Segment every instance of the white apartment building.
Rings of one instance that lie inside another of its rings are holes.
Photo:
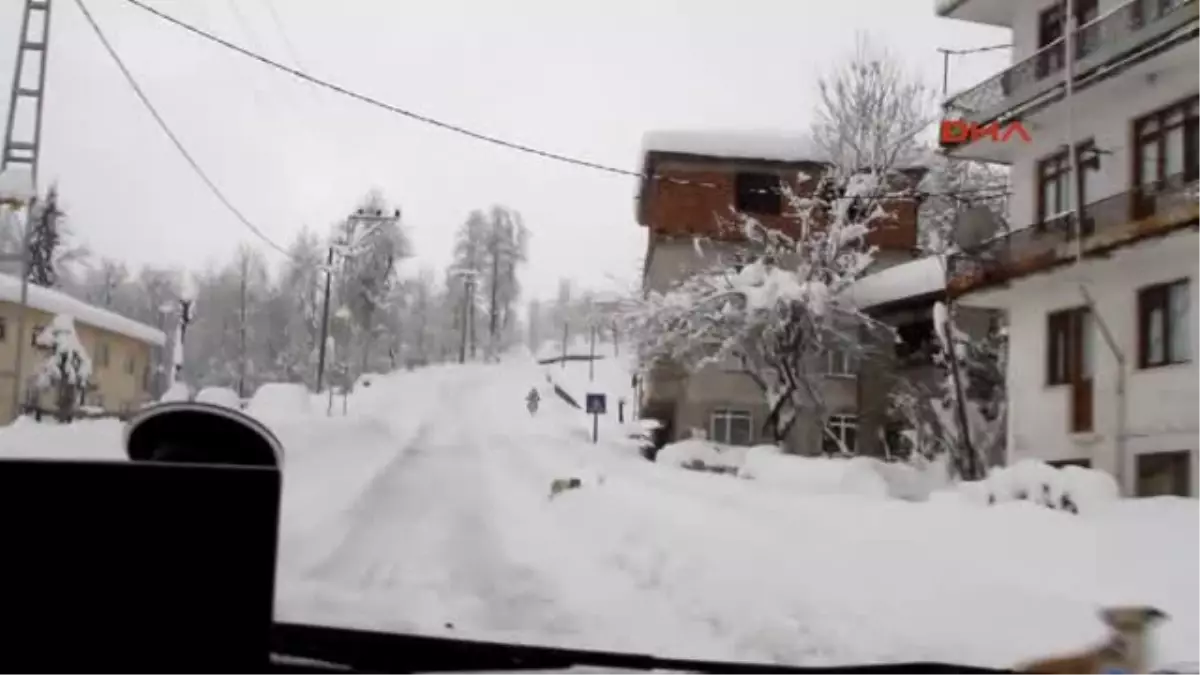
[[[1010,230],[952,258],[949,286],[961,304],[1001,309],[1007,313],[1010,339],[1007,381],[1009,401],[1008,462],[1029,458],[1088,465],[1114,474],[1126,495],[1197,494],[1198,397],[1197,282],[1200,254],[1197,230],[1200,139],[1197,134],[1200,67],[1197,44],[1198,0],[1072,0],[1077,22],[1073,92],[1066,96],[1066,3],[1058,0],[938,0],[936,11],[943,17],[1011,28],[1013,43],[1013,66],[945,101],[946,118],[984,124],[997,121],[1002,129],[1017,119],[1028,133],[1030,141],[978,139],[946,149],[954,156],[1006,163],[1011,166]],[[1077,149],[1081,211],[1078,224],[1070,217],[1072,172],[1067,147]]]

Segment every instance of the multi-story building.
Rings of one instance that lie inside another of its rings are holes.
[[[1114,473],[1126,495],[1196,494],[1198,381],[1196,276],[1200,258],[1197,235],[1198,115],[1197,0],[1072,0],[1076,31],[1069,36],[1066,3],[1056,0],[938,0],[940,16],[1011,28],[1014,48],[1012,66],[945,101],[946,119],[1005,128],[1019,123],[1029,135],[1028,143],[1015,134],[1004,141],[984,137],[946,148],[953,156],[1005,163],[1011,166],[1010,231],[951,258],[949,286],[959,303],[1006,311],[1009,340],[1007,383],[1009,404],[1008,457],[1087,465]]]
[[[0,370],[4,376],[0,378],[0,425],[13,420],[12,380],[18,340],[23,340],[21,404],[37,401],[48,406],[54,397],[47,395],[38,398],[32,387],[35,374],[49,355],[34,345],[36,338],[60,313],[74,318],[79,341],[92,360],[92,382],[84,400],[85,404],[116,413],[127,412],[150,400],[154,352],[165,344],[165,336],[162,331],[95,306],[56,290],[34,285],[29,285],[24,324],[24,335],[17,335],[21,306],[19,302],[20,279],[0,273]]]
[[[795,232],[796,218],[787,213],[779,187],[786,184],[801,195],[814,189],[828,165],[820,159],[825,155],[805,138],[740,133],[664,132],[647,134],[643,162],[644,179],[639,189],[637,221],[649,231],[643,283],[645,290],[663,292],[678,281],[713,264],[716,255],[735,256],[742,235],[736,228],[722,227],[734,210],[755,216],[768,227]],[[750,378],[733,367],[710,366],[692,374],[662,364],[647,376],[642,392],[642,416],[657,419],[663,424],[663,442],[687,438],[699,431],[712,440],[737,445],[748,445],[772,440],[762,432],[768,409],[763,393]],[[888,375],[885,364],[858,362],[834,352],[824,362],[827,372],[823,389],[827,418],[802,414],[787,443],[795,452],[819,452],[829,438],[825,429],[861,453],[878,454],[886,406],[880,396],[879,378]],[[900,199],[884,205],[893,217],[881,220],[868,236],[868,243],[877,247],[876,266],[881,267],[913,261],[917,242],[917,201]],[[897,173],[895,189],[916,188],[926,169],[912,166]]]

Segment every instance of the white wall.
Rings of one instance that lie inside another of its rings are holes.
[[[1086,261],[1080,268],[1102,317],[1125,352],[1127,367],[1127,456],[1124,485],[1130,491],[1135,479],[1134,454],[1142,452],[1189,449],[1193,453],[1192,467],[1196,466],[1200,374],[1196,360],[1200,353],[1195,332],[1200,311],[1197,283],[1200,237],[1191,229],[1116,252],[1111,258]],[[1046,386],[1046,314],[1084,304],[1077,282],[1081,272],[1069,269],[1025,279],[1000,292],[1009,304],[1010,347],[1007,380],[1010,411],[1009,462],[1029,457],[1050,460],[1091,458],[1095,467],[1116,474],[1115,439],[1117,366],[1100,333],[1094,335],[1094,434],[1076,435],[1069,432],[1069,386]],[[1192,362],[1144,370],[1137,370],[1136,294],[1139,287],[1183,278],[1191,279]]]

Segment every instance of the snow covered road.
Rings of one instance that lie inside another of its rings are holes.
[[[510,379],[496,377],[485,369],[463,369],[424,395],[455,404],[432,412],[342,514],[320,531],[308,531],[309,542],[284,533],[291,546],[281,550],[280,619],[435,634],[454,632],[469,637],[602,648],[662,651],[665,643],[688,657],[706,653],[717,640],[709,626],[680,619],[668,604],[604,569],[578,538],[587,534],[556,518],[548,494],[549,480],[523,466],[525,445],[537,438],[537,422],[524,411],[521,390],[509,391]]]

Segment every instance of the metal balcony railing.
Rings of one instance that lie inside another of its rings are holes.
[[[1180,175],[1161,182],[1140,187],[1087,204],[1080,212],[1083,233],[1082,249],[1085,255],[1113,248],[1127,242],[1169,230],[1197,219],[1200,208],[1200,190],[1195,175]],[[1064,215],[1009,232],[976,247],[948,256],[948,289],[955,294],[999,283],[1056,266],[1071,259],[1076,253],[1075,232],[1072,215]]]
[[[1101,72],[1100,68],[1137,55],[1155,45],[1171,40],[1175,33],[1200,17],[1197,0],[1131,0],[1077,29],[1075,42],[1077,86],[1085,86],[1090,78]],[[1032,104],[1056,95],[1064,85],[1065,40],[1060,38],[1030,56],[975,86],[946,100],[944,106],[948,118],[963,119],[978,123],[984,123],[1007,117]]]

